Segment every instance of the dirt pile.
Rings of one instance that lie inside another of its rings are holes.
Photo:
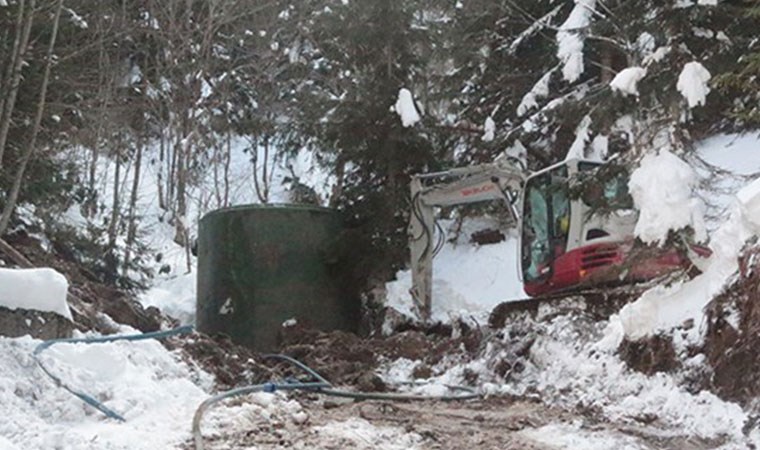
[[[760,332],[760,245],[756,244],[743,252],[740,261],[740,273],[736,281],[707,306],[707,331],[703,350],[713,371],[709,386],[723,398],[745,404],[760,394]]]
[[[46,250],[38,239],[21,230],[6,236],[7,248],[4,244],[0,250],[0,258],[4,261],[6,266],[31,267],[50,267],[65,275],[69,283],[69,291],[68,302],[71,308],[74,321],[73,327],[81,331],[94,330],[104,334],[110,334],[116,331],[114,322],[128,325],[143,332],[157,331],[163,327],[171,327],[176,325],[175,321],[164,315],[157,308],[145,308],[127,292],[105,284],[95,275],[86,270],[67,254]]]

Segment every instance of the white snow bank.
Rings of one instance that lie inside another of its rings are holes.
[[[68,284],[65,276],[51,268],[27,269],[8,269],[0,268],[0,305],[13,310],[18,308],[48,312],[54,312],[72,321],[72,316],[66,300],[67,296]]]
[[[403,126],[408,127],[412,126],[421,120],[418,112],[411,92],[406,87],[399,90],[397,101],[394,106],[394,109],[401,119]]]
[[[744,134],[720,134],[701,141],[697,145],[697,153],[709,163],[737,175],[751,175],[760,171],[760,136],[758,132]]]
[[[188,274],[180,275],[170,279],[160,280],[152,287],[147,291],[141,294],[139,300],[144,307],[153,306],[170,316],[179,320],[182,325],[195,324],[196,294],[196,272]]]
[[[631,95],[638,96],[639,94],[637,87],[638,82],[646,76],[647,70],[641,67],[629,67],[624,69],[617,74],[610,83],[610,87],[615,91],[619,92],[625,95]]]
[[[447,323],[457,317],[473,317],[482,324],[486,321],[491,309],[502,302],[527,297],[518,278],[517,257],[517,237],[508,235],[505,241],[499,243],[480,246],[464,243],[459,244],[447,242],[437,256],[433,259],[432,320]],[[411,287],[411,270],[398,271],[396,279],[386,284],[386,305],[395,309],[407,317],[414,318],[413,303],[409,291]],[[479,222],[467,221],[463,227],[462,235],[469,238],[468,230],[476,229]]]
[[[711,91],[707,84],[711,77],[710,73],[703,65],[698,62],[690,62],[685,64],[681,72],[676,86],[678,90],[687,101],[689,107],[692,108],[696,106],[705,104],[707,94]]]
[[[667,237],[669,230],[677,230],[690,226],[694,229],[696,241],[703,241],[707,238],[703,215],[703,204],[693,195],[698,181],[696,172],[685,162],[666,150],[662,150],[657,154],[649,154],[642,159],[638,168],[632,173],[629,183],[629,189],[637,209],[640,213],[634,232],[643,242],[662,244]]]
[[[0,422],[0,436],[19,448],[27,450],[69,449],[86,450],[146,450],[174,448],[190,438],[190,425],[196,407],[209,396],[204,391],[212,386],[211,376],[188,366],[156,341],[122,342],[95,344],[58,344],[41,353],[45,365],[73,388],[81,390],[104,402],[108,407],[123,415],[128,421],[121,423],[107,418],[57,385],[34,364],[30,354],[41,341],[24,337],[15,339],[0,338],[0,403],[3,407],[3,418]]]

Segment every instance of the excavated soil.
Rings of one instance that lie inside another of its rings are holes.
[[[744,404],[760,395],[760,318],[760,246],[755,246],[745,251],[740,259],[740,277],[707,307],[707,332],[703,350],[713,371],[712,377],[709,381],[711,389],[723,398]]]
[[[253,448],[260,450],[307,449],[352,449],[371,450],[380,446],[384,448],[413,448],[429,450],[548,450],[560,448],[585,448],[584,444],[595,441],[578,441],[579,437],[603,437],[607,445],[621,444],[625,448],[669,450],[705,450],[719,447],[721,442],[668,432],[651,425],[609,423],[586,411],[552,408],[535,401],[493,397],[477,401],[455,402],[423,402],[395,403],[379,401],[363,401],[337,400],[312,394],[297,396],[305,413],[297,416],[279,415],[244,416],[239,419],[244,426],[205,436],[204,443],[206,450]],[[550,434],[563,427],[575,437],[558,443]],[[381,434],[373,436],[362,430],[362,424],[370,425]],[[413,443],[402,444],[402,439],[410,440],[410,435]],[[183,448],[193,449],[189,441]]]

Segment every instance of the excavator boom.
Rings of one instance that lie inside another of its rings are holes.
[[[514,219],[518,218],[518,205],[519,193],[525,178],[523,170],[505,160],[493,163],[453,169],[447,171],[416,175],[411,180],[412,213],[409,226],[412,280],[411,294],[419,317],[425,321],[430,320],[432,292],[432,261],[435,251],[435,232],[436,225],[434,208],[472,203],[490,200],[505,200]]]

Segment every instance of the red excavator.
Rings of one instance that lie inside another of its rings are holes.
[[[415,175],[411,181],[412,212],[409,224],[412,279],[411,294],[420,318],[426,321],[430,319],[432,295],[432,259],[443,239],[443,232],[439,229],[436,237],[435,208],[492,200],[504,200],[519,230],[519,268],[524,290],[531,297],[615,282],[647,280],[691,265],[690,260],[709,255],[709,249],[686,244],[688,258],[675,249],[634,250],[634,229],[638,217],[627,191],[627,176],[623,172],[611,177],[598,177],[598,171],[604,169],[601,163],[587,160],[569,159],[526,176],[526,172],[515,159],[504,158],[491,163],[439,172]],[[616,207],[601,213],[591,206],[601,201]],[[579,186],[584,186],[575,192],[570,192]]]

